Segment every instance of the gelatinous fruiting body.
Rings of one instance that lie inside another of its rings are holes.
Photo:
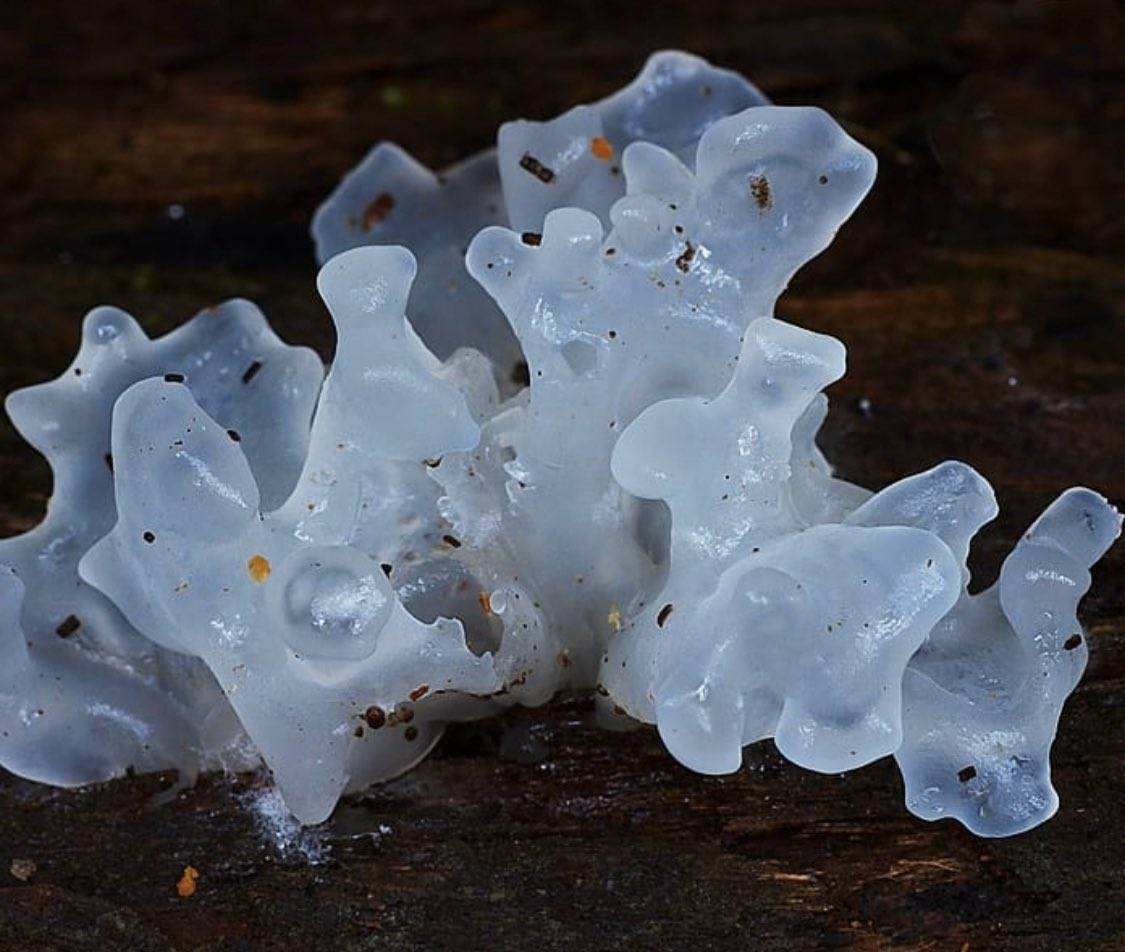
[[[825,249],[875,181],[875,157],[820,109],[772,106],[745,79],[681,53],[659,53],[624,91],[546,122],[511,122],[500,129],[497,147],[436,176],[392,144],[379,144],[318,211],[313,229],[322,265],[318,285],[339,337],[328,377],[314,354],[280,343],[250,303],[232,301],[153,342],[121,311],[92,311],[77,362],[59,380],[10,395],[8,413],[55,471],[55,493],[42,526],[0,544],[0,765],[51,784],[79,784],[135,769],[234,767],[262,758],[288,808],[305,824],[325,819],[342,793],[401,773],[427,754],[447,723],[547,701],[559,690],[595,691],[608,724],[653,723],[673,757],[702,774],[737,771],[745,745],[771,737],[787,759],[811,770],[841,772],[893,754],[905,778],[907,808],[926,820],[952,816],[982,836],[1014,834],[1046,820],[1057,807],[1048,758],[1063,704],[1086,666],[1086,637],[1075,614],[1092,566],[1122,530],[1119,513],[1091,489],[1065,491],[1016,545],[992,589],[968,594],[970,541],[998,511],[990,485],[965,462],[947,462],[873,493],[837,478],[816,444],[830,385],[845,373],[843,343],[774,318],[775,303],[796,270]]]

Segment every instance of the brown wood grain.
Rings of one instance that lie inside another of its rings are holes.
[[[315,294],[307,223],[316,204],[377,138],[392,138],[436,166],[487,144],[503,117],[547,115],[621,85],[654,48],[681,46],[743,71],[779,102],[815,103],[832,111],[880,156],[875,191],[829,251],[801,274],[779,305],[779,315],[843,338],[849,349],[849,377],[833,387],[824,448],[846,476],[875,487],[953,456],[970,462],[994,481],[1004,513],[982,536],[972,564],[988,580],[1020,531],[1061,488],[1083,482],[1125,502],[1125,17],[1114,2],[881,2],[877,0],[512,3],[148,3],[49,0],[0,12],[0,391],[56,376],[76,348],[82,313],[100,302],[124,306],[155,332],[236,293],[257,300],[284,336],[328,350],[331,327]],[[253,782],[209,778],[162,806],[150,801],[168,778],[142,777],[71,793],[0,776],[0,949],[943,949],[1125,950],[1125,546],[1119,545],[1097,569],[1083,611],[1093,647],[1088,676],[1065,710],[1054,758],[1062,811],[1043,828],[1011,840],[980,841],[951,823],[924,824],[905,813],[900,780],[888,761],[836,778],[787,766],[768,744],[751,747],[741,773],[722,779],[693,776],[670,759],[650,730],[610,735],[592,728],[582,699],[450,731],[434,756],[411,774],[344,805],[317,835],[331,852],[322,866],[291,861],[263,841],[242,801]],[[4,423],[0,428],[0,528],[20,532],[39,519],[51,485],[46,467]],[[188,864],[200,870],[196,894],[182,899],[174,887]],[[25,882],[8,872],[13,858],[37,864]]]

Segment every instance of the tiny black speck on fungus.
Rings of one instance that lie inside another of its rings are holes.
[[[60,637],[65,639],[77,632],[81,626],[79,618],[73,614],[69,614],[56,629],[56,634]]]

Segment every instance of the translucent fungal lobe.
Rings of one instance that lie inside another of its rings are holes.
[[[1093,490],[1067,489],[1016,543],[993,587],[970,595],[969,550],[976,532],[999,511],[990,484],[966,463],[952,460],[873,492],[836,477],[815,441],[828,409],[824,390],[845,374],[843,343],[774,318],[775,303],[796,271],[827,247],[875,182],[876,158],[819,108],[774,107],[745,79],[684,53],[659,52],[624,90],[549,120],[504,124],[495,147],[436,175],[391,143],[378,144],[315,214],[319,291],[335,325],[338,345],[328,373],[314,353],[281,343],[251,303],[231,300],[156,341],[112,307],[90,312],[76,362],[57,380],[10,394],[6,409],[20,433],[50,461],[56,486],[42,525],[0,544],[0,765],[26,777],[67,786],[140,770],[269,767],[286,808],[303,824],[325,820],[342,794],[403,772],[427,754],[449,722],[485,717],[513,704],[541,705],[561,690],[593,692],[607,725],[653,724],[673,758],[703,774],[737,771],[746,745],[770,738],[790,762],[815,771],[842,772],[893,755],[905,780],[907,808],[923,819],[953,818],[984,837],[1021,833],[1057,810],[1048,757],[1064,704],[1086,667],[1087,639],[1076,614],[1093,566],[1121,532],[1121,515]]]

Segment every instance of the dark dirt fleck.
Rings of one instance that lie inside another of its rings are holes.
[[[772,195],[768,179],[763,175],[756,175],[751,178],[750,183],[750,188],[751,194],[759,210],[764,212],[772,206]]]
[[[395,198],[388,192],[382,192],[377,196],[365,207],[361,221],[363,231],[369,231],[376,225],[385,220],[395,205]]]
[[[552,182],[555,177],[554,171],[544,165],[537,159],[526,152],[521,158],[519,162],[520,167],[536,177],[545,184]]]
[[[75,615],[70,613],[56,629],[56,634],[60,637],[65,639],[71,636],[77,632],[81,626],[81,620]]]
[[[690,270],[691,263],[695,254],[695,248],[689,240],[685,244],[685,250],[677,257],[675,262],[676,266],[681,272],[686,273]]]

